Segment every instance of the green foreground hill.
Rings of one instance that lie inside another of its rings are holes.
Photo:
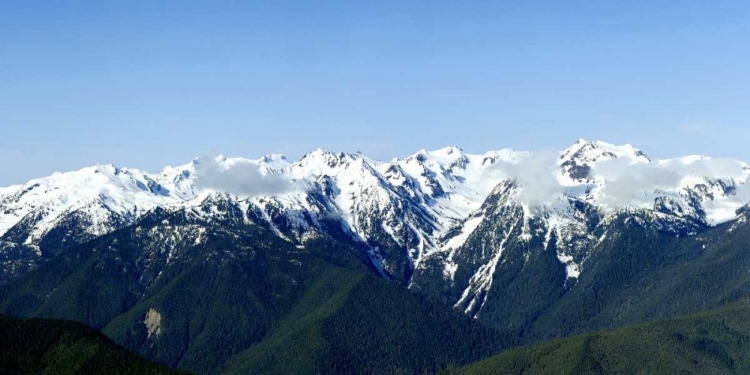
[[[145,360],[119,346],[98,331],[79,323],[57,320],[33,319],[19,319],[0,316],[0,370],[5,374],[100,374],[167,375],[184,373]]]
[[[511,350],[452,372],[463,374],[680,374],[750,374],[750,303],[744,302],[721,309],[677,319],[621,328],[555,340],[531,346]]]

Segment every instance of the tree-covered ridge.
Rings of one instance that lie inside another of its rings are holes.
[[[395,373],[414,374],[430,374],[458,363],[471,362],[470,358],[483,358],[510,346],[512,339],[483,326],[431,299],[416,296],[400,287],[374,277],[361,277],[355,280],[344,276],[351,271],[336,270],[334,275],[313,287],[300,304],[283,322],[281,329],[256,346],[252,347],[234,359],[225,372],[231,374],[261,373],[266,374],[333,374],[352,373],[391,374]]]
[[[628,327],[571,337],[511,350],[461,369],[448,371],[455,374],[515,374],[519,375],[546,374],[562,375],[567,374],[746,374],[750,372],[750,322],[747,318],[750,313],[750,303],[743,302],[722,309],[682,318]]]
[[[187,374],[143,359],[121,347],[99,332],[82,324],[68,321],[39,319],[20,319],[0,316],[0,372],[7,374],[37,374],[62,375],[67,374],[156,375]]]

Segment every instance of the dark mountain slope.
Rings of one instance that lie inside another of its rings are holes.
[[[584,265],[589,268],[574,287],[558,300],[527,328],[525,334],[527,342],[535,341],[660,319],[666,319],[718,308],[750,296],[750,228],[744,215],[739,220],[716,227],[694,236],[674,237],[643,227],[633,219],[623,218],[609,227],[608,237]]]
[[[261,373],[273,374],[280,373],[331,373],[363,373],[383,374],[402,373],[435,373],[446,365],[465,362],[467,358],[481,358],[508,345],[511,341],[461,315],[430,299],[419,298],[400,287],[372,277],[365,277],[345,284],[342,291],[340,274],[333,281],[316,285],[292,314],[283,321],[282,328],[259,345],[251,348],[233,360],[226,372],[231,374]]]

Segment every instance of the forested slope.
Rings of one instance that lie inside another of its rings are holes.
[[[586,334],[552,341],[508,351],[458,370],[448,372],[458,374],[664,374],[750,374],[750,303],[743,302],[725,308],[682,318]]]

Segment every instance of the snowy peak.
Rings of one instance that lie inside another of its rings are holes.
[[[581,181],[590,178],[591,167],[598,163],[614,159],[626,160],[630,163],[650,163],[651,159],[642,152],[629,144],[621,145],[615,145],[600,141],[588,141],[584,139],[580,139],[571,146],[561,152],[558,164],[563,168],[563,173],[574,180]]]
[[[369,166],[361,155],[341,152],[337,153],[323,149],[319,149],[304,155],[298,162],[292,163],[290,167],[297,175],[297,177],[303,178],[322,175],[335,176],[341,172],[348,169],[360,167],[368,168]]]
[[[461,148],[453,146],[449,146],[437,150],[429,151],[423,149],[403,160],[406,163],[417,163],[428,169],[439,169],[443,170],[448,169],[456,165],[469,163],[467,156]]]
[[[464,168],[469,161],[468,157],[460,147],[451,146],[428,152],[431,158],[446,169],[451,169],[455,167]]]
[[[444,155],[461,154],[463,153],[463,149],[459,147],[455,146],[449,146],[430,152],[434,155]]]
[[[16,231],[16,239],[31,243],[36,241],[67,215],[75,213],[83,218],[89,223],[92,234],[102,234],[114,228],[108,228],[107,221],[115,217],[119,220],[132,219],[155,207],[173,204],[181,201],[170,195],[170,188],[164,186],[152,176],[144,172],[133,169],[119,168],[112,165],[98,165],[70,172],[56,173],[48,177],[32,180],[4,196],[0,202],[0,237],[21,222],[26,229]]]
[[[560,156],[561,164],[572,162],[579,164],[593,163],[616,158],[626,158],[641,162],[649,162],[652,160],[641,151],[629,144],[621,145],[616,145],[600,141],[588,141],[584,139],[580,139],[562,152]]]

